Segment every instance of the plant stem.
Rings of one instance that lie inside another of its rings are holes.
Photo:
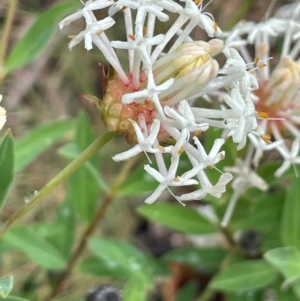
[[[19,220],[39,204],[41,200],[72,174],[88,160],[92,156],[97,152],[108,142],[115,136],[115,133],[110,132],[106,132],[98,138],[91,144],[75,159],[68,165],[49,182],[40,190],[38,192],[32,200],[7,220],[4,225],[0,230],[0,237],[16,222]]]
[[[59,295],[63,287],[63,285],[66,279],[72,271],[77,262],[81,256],[86,247],[88,239],[92,235],[96,228],[98,224],[104,216],[107,209],[110,204],[114,199],[118,193],[118,191],[123,182],[126,180],[130,171],[139,158],[140,157],[134,157],[134,158],[126,162],[123,166],[121,170],[118,174],[110,189],[105,196],[95,215],[93,219],[90,223],[86,228],[79,241],[78,245],[70,259],[66,268],[61,274],[56,287],[54,289],[48,300],[50,300],[56,296]]]
[[[6,53],[8,46],[11,29],[16,9],[18,2],[18,0],[9,0],[9,6],[7,15],[5,23],[3,28],[3,32],[2,37],[0,41],[0,82],[4,77],[5,76],[4,65]]]

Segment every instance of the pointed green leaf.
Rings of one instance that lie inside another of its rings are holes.
[[[37,127],[32,130],[25,135],[16,142],[16,155],[15,170],[19,171],[24,168],[28,165],[40,154],[49,147],[63,135],[67,131],[71,129],[74,124],[74,120],[61,120],[48,124],[44,124]]]
[[[256,290],[263,288],[272,283],[277,278],[276,270],[271,266],[262,260],[251,261],[247,261],[235,263],[227,267],[214,277],[210,283],[210,287],[216,290],[227,292],[244,292]]]
[[[5,202],[8,191],[11,184],[13,180],[14,172],[14,140],[10,131],[5,135],[0,145],[0,210],[1,210]]]
[[[58,22],[67,14],[76,10],[80,5],[80,1],[69,1],[60,3],[52,7],[45,12],[40,15],[35,22],[27,32],[23,38],[17,43],[8,57],[5,63],[5,71],[8,72],[20,67],[29,62],[33,60],[46,46],[48,42],[54,33],[58,28]]]
[[[70,201],[76,213],[83,221],[88,222],[93,218],[97,202],[98,196],[100,191],[99,186],[97,180],[88,170],[86,166],[82,166],[69,178],[68,183],[68,194],[70,198]],[[87,116],[84,112],[81,112],[77,122],[76,133],[76,146],[82,151],[87,147],[95,140],[95,136],[92,130],[91,125]],[[97,153],[87,162],[97,169],[99,168],[99,157]]]
[[[111,264],[105,260],[95,256],[89,256],[82,261],[79,266],[80,271],[84,273],[98,276],[103,277],[107,277],[118,280],[126,280],[131,274],[125,267],[125,270],[122,266],[118,265]]]
[[[287,283],[291,283],[296,280],[300,278],[300,252],[297,248],[293,247],[286,247],[284,248],[278,248],[271,250],[267,251],[264,255],[264,258],[272,265],[282,273]]]
[[[250,291],[252,292],[248,292],[225,294],[226,296],[226,301],[260,301],[264,300],[264,292],[262,291]],[[278,299],[278,300],[282,301],[284,300]]]
[[[135,273],[129,280],[126,284],[123,291],[124,301],[146,301],[147,299],[147,292],[150,286],[150,284],[148,280],[143,273]]]
[[[45,241],[42,237],[38,236],[36,232],[29,228],[25,227],[13,227],[5,234],[4,239],[12,245],[20,249],[32,259],[33,261],[42,266],[49,269],[61,269],[66,266],[66,262],[56,249],[50,244]]]
[[[281,223],[281,237],[282,241],[285,246],[292,246],[300,248],[300,202],[299,203],[300,197],[300,178],[295,177],[290,188],[289,188],[284,206]]]
[[[63,256],[66,261],[70,257],[73,244],[74,240],[75,220],[75,214],[73,209],[69,201],[65,201],[58,207],[57,211],[56,220],[54,224],[59,227],[60,231],[48,239],[57,249]]]
[[[169,262],[176,262],[188,265],[197,271],[204,273],[213,273],[217,271],[226,254],[226,251],[221,249],[204,248],[190,247],[185,247],[181,248],[177,248],[167,253],[163,256],[163,259]]]
[[[150,220],[158,223],[175,230],[190,234],[204,234],[208,233],[217,232],[217,226],[213,224],[194,210],[190,208],[178,204],[156,203],[158,204],[140,206],[137,210],[141,215]]]
[[[135,273],[139,271],[145,273],[151,273],[152,268],[151,263],[145,255],[140,251],[133,246],[125,242],[118,240],[110,238],[91,238],[88,243],[89,247],[100,260],[106,265],[108,270],[111,268],[116,271],[124,275],[130,276]]]
[[[6,298],[12,290],[13,288],[13,280],[14,282],[13,276],[8,276],[8,277],[0,279],[0,296]]]

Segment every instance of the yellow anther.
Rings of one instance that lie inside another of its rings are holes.
[[[186,149],[182,146],[181,146],[178,151],[178,154],[181,155],[185,150]]]
[[[267,65],[265,63],[261,63],[257,66],[260,68],[263,68]]]
[[[215,22],[214,21],[213,27],[216,32],[218,29],[218,24]]]
[[[271,143],[270,139],[271,139],[270,135],[266,134],[262,134],[261,136],[260,134],[260,137],[265,143],[270,144]]]
[[[257,56],[255,56],[254,61],[254,62],[256,65],[259,61],[259,57]]]
[[[260,118],[264,119],[268,119],[269,117],[267,113],[265,112],[260,112],[262,111],[258,112],[257,111],[257,116]]]
[[[201,130],[197,130],[193,132],[193,137],[199,136],[201,134]]]
[[[197,5],[201,4],[203,0],[195,0],[195,4]]]

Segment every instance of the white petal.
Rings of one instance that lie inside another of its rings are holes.
[[[111,158],[116,162],[123,161],[128,159],[134,156],[135,156],[142,151],[138,144],[134,146],[134,147],[126,151],[116,155]]]

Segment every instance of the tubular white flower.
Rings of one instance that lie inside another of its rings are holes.
[[[284,161],[280,168],[276,170],[275,175],[275,176],[279,177],[285,172],[292,166],[296,164],[300,164],[300,155],[299,157],[300,141],[298,140],[294,140],[291,147],[290,152],[286,146],[287,145],[282,144],[277,148],[280,153],[283,157]],[[297,173],[296,171],[296,175],[298,175]]]
[[[224,99],[227,105],[231,107],[232,111],[232,117],[226,119],[227,126],[229,130],[228,136],[232,136],[234,142],[238,144],[238,150],[244,147],[246,143],[247,134],[250,132],[254,132],[257,128],[257,120],[256,113],[254,105],[252,101],[247,99],[243,99],[242,95],[237,90],[233,89],[230,97],[226,95]]]
[[[146,69],[150,69],[152,64],[151,65],[151,60],[149,55],[147,51],[147,47],[150,46],[157,45],[162,42],[164,38],[164,34],[160,34],[156,36],[149,38],[144,38],[139,36],[135,36],[134,39],[126,42],[114,41],[111,42],[112,47],[122,49],[129,49],[136,50],[136,52],[140,57]]]
[[[70,50],[84,39],[85,41],[85,49],[90,50],[93,48],[92,43],[93,42],[97,39],[99,35],[101,35],[103,31],[111,27],[115,24],[115,21],[110,17],[108,17],[100,21],[98,21],[94,23],[88,24],[85,30],[81,32],[73,38],[72,39],[69,44],[69,48]]]
[[[197,174],[201,187],[201,189],[196,190],[190,193],[187,193],[177,197],[180,201],[197,200],[203,199],[207,194],[209,194],[217,198],[220,198],[222,194],[226,191],[226,185],[231,181],[233,177],[230,173],[222,173],[216,185],[212,185],[208,178],[204,172],[205,171],[201,171]]]
[[[175,121],[179,126],[179,128],[187,128],[190,132],[199,131],[205,131],[209,128],[207,123],[202,123],[200,124],[195,122],[195,118],[194,117],[191,109],[187,101],[186,100],[182,100],[179,104],[178,108],[178,112],[174,109],[170,107],[166,106],[164,108],[165,113]]]
[[[85,3],[85,7],[82,9],[80,9],[75,13],[63,19],[59,24],[60,29],[68,25],[74,21],[82,17],[86,16],[87,19],[91,21],[96,21],[95,17],[93,15],[92,11],[102,9],[111,5],[114,3],[113,0],[95,0],[97,1],[90,0]]]
[[[148,153],[162,153],[171,151],[172,147],[164,147],[157,145],[157,136],[160,129],[160,121],[155,118],[150,128],[149,133],[144,133],[148,130],[146,128],[143,134],[142,131],[138,124],[134,120],[129,120],[134,128],[137,138],[138,144],[129,150],[114,156],[113,155],[113,160],[117,162],[120,161],[126,160],[136,155],[141,152]]]
[[[217,163],[225,158],[225,151],[223,151],[219,152],[221,147],[225,143],[225,139],[217,139],[215,140],[211,150],[210,150],[209,154],[206,154],[206,152],[203,146],[197,137],[193,137],[194,143],[195,143],[200,154],[202,159],[201,158],[201,163],[205,164],[205,167],[211,167],[217,164]]]
[[[165,189],[169,190],[169,186],[186,186],[198,184],[198,181],[189,178],[185,176],[181,177],[176,175],[179,162],[180,155],[182,147],[186,146],[188,135],[188,130],[183,130],[176,144],[172,150],[171,164],[168,170],[167,175],[163,175],[153,168],[148,165],[145,165],[144,168],[146,171],[160,183],[154,192],[147,198],[146,198],[145,202],[149,204],[155,202]]]
[[[232,186],[235,190],[237,190],[241,192],[240,194],[250,187],[255,187],[261,190],[265,191],[268,187],[267,183],[253,170],[248,166],[250,165],[246,163],[242,160],[238,158],[236,160],[235,166],[231,167],[226,167],[225,170],[237,176],[234,178]]]

